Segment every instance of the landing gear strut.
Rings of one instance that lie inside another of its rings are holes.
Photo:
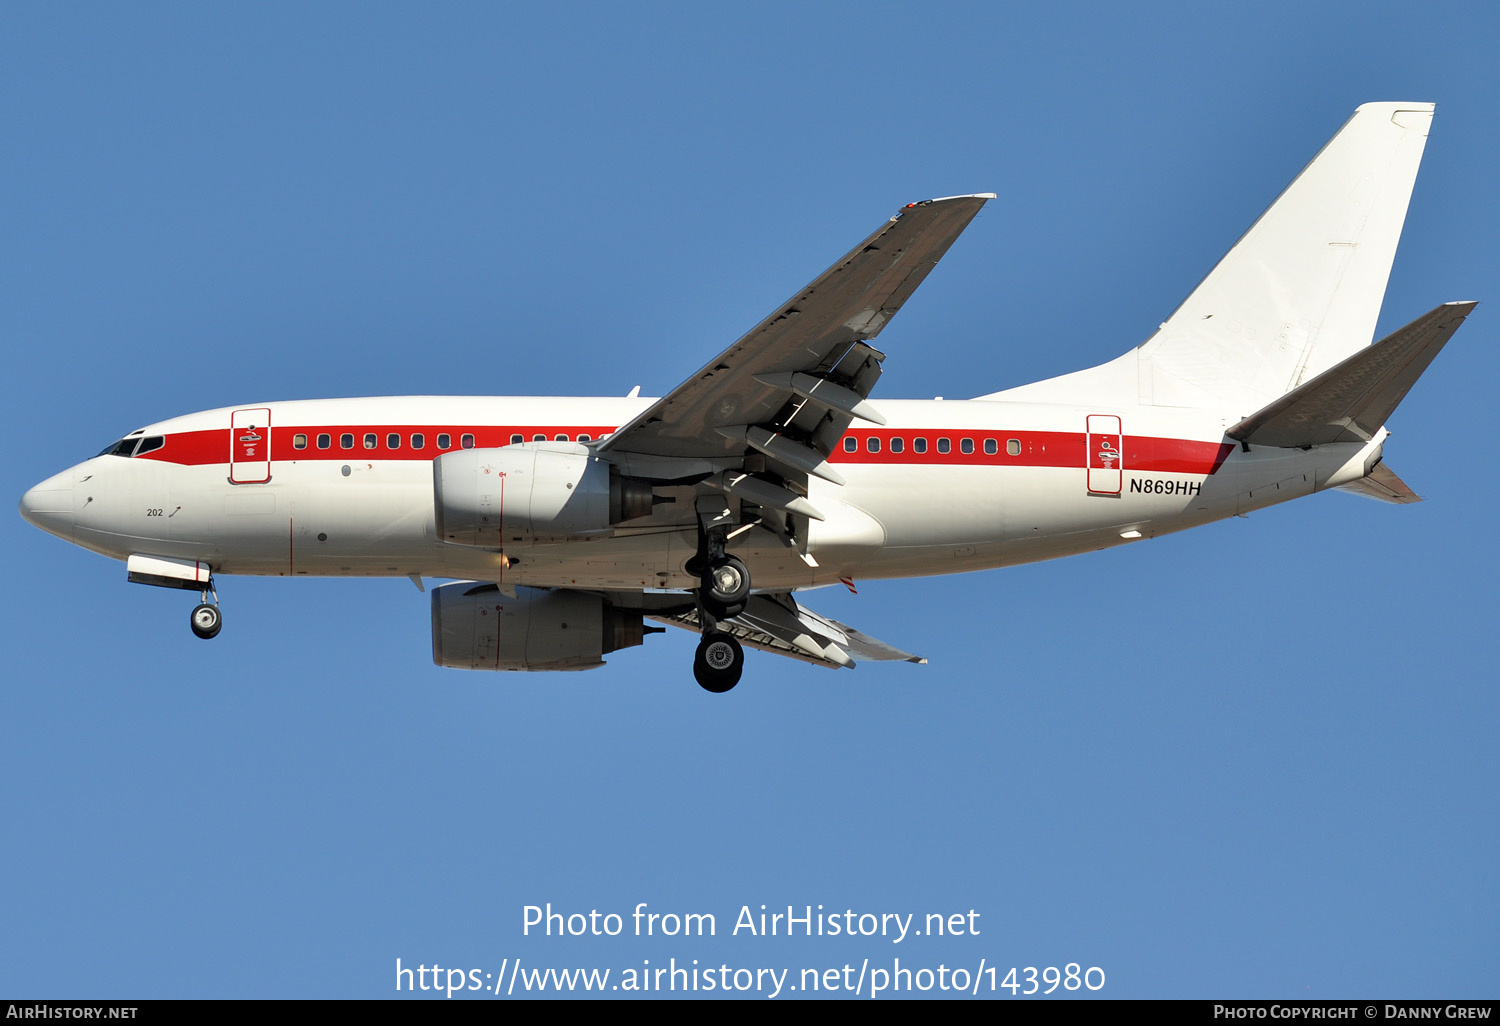
[[[716,631],[708,631],[703,634],[694,657],[694,674],[697,681],[704,689],[712,693],[724,693],[733,688],[739,681],[743,670],[744,658],[742,646],[732,635]]]
[[[688,566],[700,575],[699,602],[711,620],[729,619],[743,612],[751,590],[750,572],[742,560],[725,552],[728,531],[735,516],[726,498],[713,496],[700,496],[697,502],[699,525],[698,553]],[[704,622],[705,633],[712,629],[712,624]]]
[[[744,611],[751,591],[750,571],[742,560],[725,552],[728,528],[732,519],[731,510],[721,498],[705,496],[698,499],[699,549],[696,559],[701,585],[698,591],[698,617],[703,633],[694,658],[694,675],[701,687],[713,693],[727,692],[740,681],[745,656],[739,641],[732,635],[718,629],[718,621],[730,619]]]
[[[191,629],[196,636],[205,640],[215,638],[222,630],[222,616],[218,606],[218,598],[211,579],[207,588],[201,594],[201,601],[193,610],[190,616]]]

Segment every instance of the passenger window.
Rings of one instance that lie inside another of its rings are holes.
[[[295,433],[293,439],[293,445],[295,449],[307,449],[308,437],[305,433]]]
[[[510,444],[520,444],[524,442],[524,436],[521,434],[512,434],[510,437]]]
[[[867,450],[871,453],[879,453],[881,450],[881,443],[878,437],[872,436],[867,439]]]
[[[998,451],[998,444],[996,440],[992,438],[987,438],[984,442],[984,452],[988,455],[995,455]]]
[[[949,453],[951,448],[949,439],[945,437],[941,437],[937,439],[936,448],[938,453],[943,454]]]
[[[437,448],[445,450],[451,448],[452,442],[450,433],[439,433],[437,437]]]
[[[546,441],[546,435],[543,433],[538,433],[533,435],[533,441],[539,442]]]
[[[557,434],[554,440],[564,442],[571,440],[568,434]]]
[[[414,433],[411,437],[411,447],[415,449],[421,449],[425,447],[425,435],[422,433]]]
[[[365,433],[363,441],[363,447],[368,450],[372,450],[377,448],[378,440],[378,436],[374,433]]]
[[[970,438],[963,438],[960,442],[960,451],[964,454],[972,454],[974,451],[974,441]]]
[[[847,452],[853,453],[857,451],[858,447],[857,439],[852,434],[844,437],[843,449]]]
[[[474,447],[475,443],[475,436],[471,433],[464,433],[461,437],[461,444],[463,449],[470,449]]]
[[[342,449],[350,449],[354,447],[354,435],[351,433],[343,433],[340,437],[340,445]]]
[[[889,448],[892,453],[899,453],[903,452],[904,446],[904,440],[900,437],[891,437],[889,444]]]
[[[913,439],[913,448],[915,453],[921,454],[927,452],[927,441],[925,437],[919,437]]]
[[[588,434],[581,434],[577,437],[579,442],[587,442],[591,440],[591,436]]]
[[[389,433],[387,437],[387,447],[391,449],[399,449],[401,442],[401,436],[397,433]]]
[[[1019,439],[1014,438],[1007,441],[1007,453],[1011,456],[1020,456],[1022,449]]]
[[[318,433],[316,440],[317,448],[322,449],[328,449],[331,444],[331,436],[327,433]]]

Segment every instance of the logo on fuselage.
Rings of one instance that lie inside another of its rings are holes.
[[[1100,461],[1104,469],[1114,469],[1114,462],[1120,459],[1120,452],[1112,446],[1108,439],[1100,441],[1100,450],[1097,455],[1098,460]]]

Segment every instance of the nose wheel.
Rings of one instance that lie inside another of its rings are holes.
[[[216,637],[222,629],[222,615],[218,606],[217,595],[210,582],[210,588],[201,593],[201,602],[193,610],[190,616],[190,625],[193,632],[197,637],[207,640]]]

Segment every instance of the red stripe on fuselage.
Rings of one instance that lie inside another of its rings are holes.
[[[829,459],[835,463],[913,465],[929,464],[1083,468],[1087,466],[1086,436],[1083,432],[863,429],[847,434]],[[1233,443],[1212,441],[1125,435],[1123,467],[1126,471],[1212,475],[1233,449]],[[947,454],[936,451],[943,440],[950,446]],[[891,452],[891,442],[899,441],[903,451]],[[847,452],[845,445],[852,436],[857,447]],[[985,452],[986,441],[994,443],[995,453]],[[1011,442],[1019,443],[1019,453],[1011,455]],[[962,452],[965,440],[972,443],[972,452]],[[925,444],[926,452],[915,451],[919,439]],[[878,441],[878,451],[871,452],[870,439]]]
[[[610,426],[452,427],[420,425],[360,425],[335,427],[279,427],[272,429],[270,454],[273,462],[312,460],[345,461],[363,459],[430,461],[446,452],[459,450],[463,435],[473,434],[475,448],[494,448],[512,444],[512,436],[519,434],[527,442],[542,434],[549,440],[564,434],[572,441],[585,433],[595,440],[615,429]],[[165,435],[164,446],[136,458],[157,460],[185,465],[226,464],[225,429],[209,429]],[[316,447],[319,434],[329,434],[331,443],[325,450]],[[442,449],[436,445],[438,434],[449,434],[451,444]],[[389,434],[399,434],[402,445],[391,449],[387,444]],[[424,435],[424,447],[414,449],[410,443],[414,434]],[[353,447],[345,448],[339,444],[343,434],[353,435]],[[293,440],[298,434],[307,436],[306,448],[296,448]],[[365,448],[365,435],[375,434],[375,447]]]
[[[861,429],[844,435],[855,440],[856,450],[847,452],[842,439],[829,459],[834,463],[878,465],[993,466],[1080,468],[1086,467],[1086,436],[1083,432],[967,430]],[[538,434],[554,441],[559,434],[575,441],[583,433],[596,440],[616,430],[614,426],[453,426],[366,424],[334,427],[279,427],[272,429],[271,456],[274,463],[309,460],[346,461],[364,459],[428,461],[461,447],[462,436],[472,434],[476,448],[496,448],[512,444],[513,435],[532,442]],[[1213,475],[1233,449],[1233,443],[1217,441],[1125,435],[1123,467],[1127,471]],[[186,465],[226,465],[225,428],[166,434],[164,446],[136,458]],[[330,435],[331,447],[322,450],[315,445],[319,434]],[[339,444],[343,434],[353,435],[354,447],[344,448]],[[399,434],[402,445],[392,448],[386,445],[390,434]],[[307,436],[307,447],[299,449],[292,444],[298,434]],[[422,449],[410,446],[413,434],[425,436]],[[451,445],[439,449],[437,435],[449,434]],[[367,434],[375,435],[376,447],[364,448]],[[939,439],[947,439],[950,452],[938,452]],[[1011,441],[1019,442],[1020,452],[1013,456],[1008,449]],[[996,453],[985,453],[986,440],[995,443]],[[926,452],[915,451],[917,439],[925,440]],[[891,452],[891,442],[899,439],[903,451]],[[972,452],[962,452],[964,439],[972,442]],[[879,443],[879,451],[870,451],[871,438]]]

